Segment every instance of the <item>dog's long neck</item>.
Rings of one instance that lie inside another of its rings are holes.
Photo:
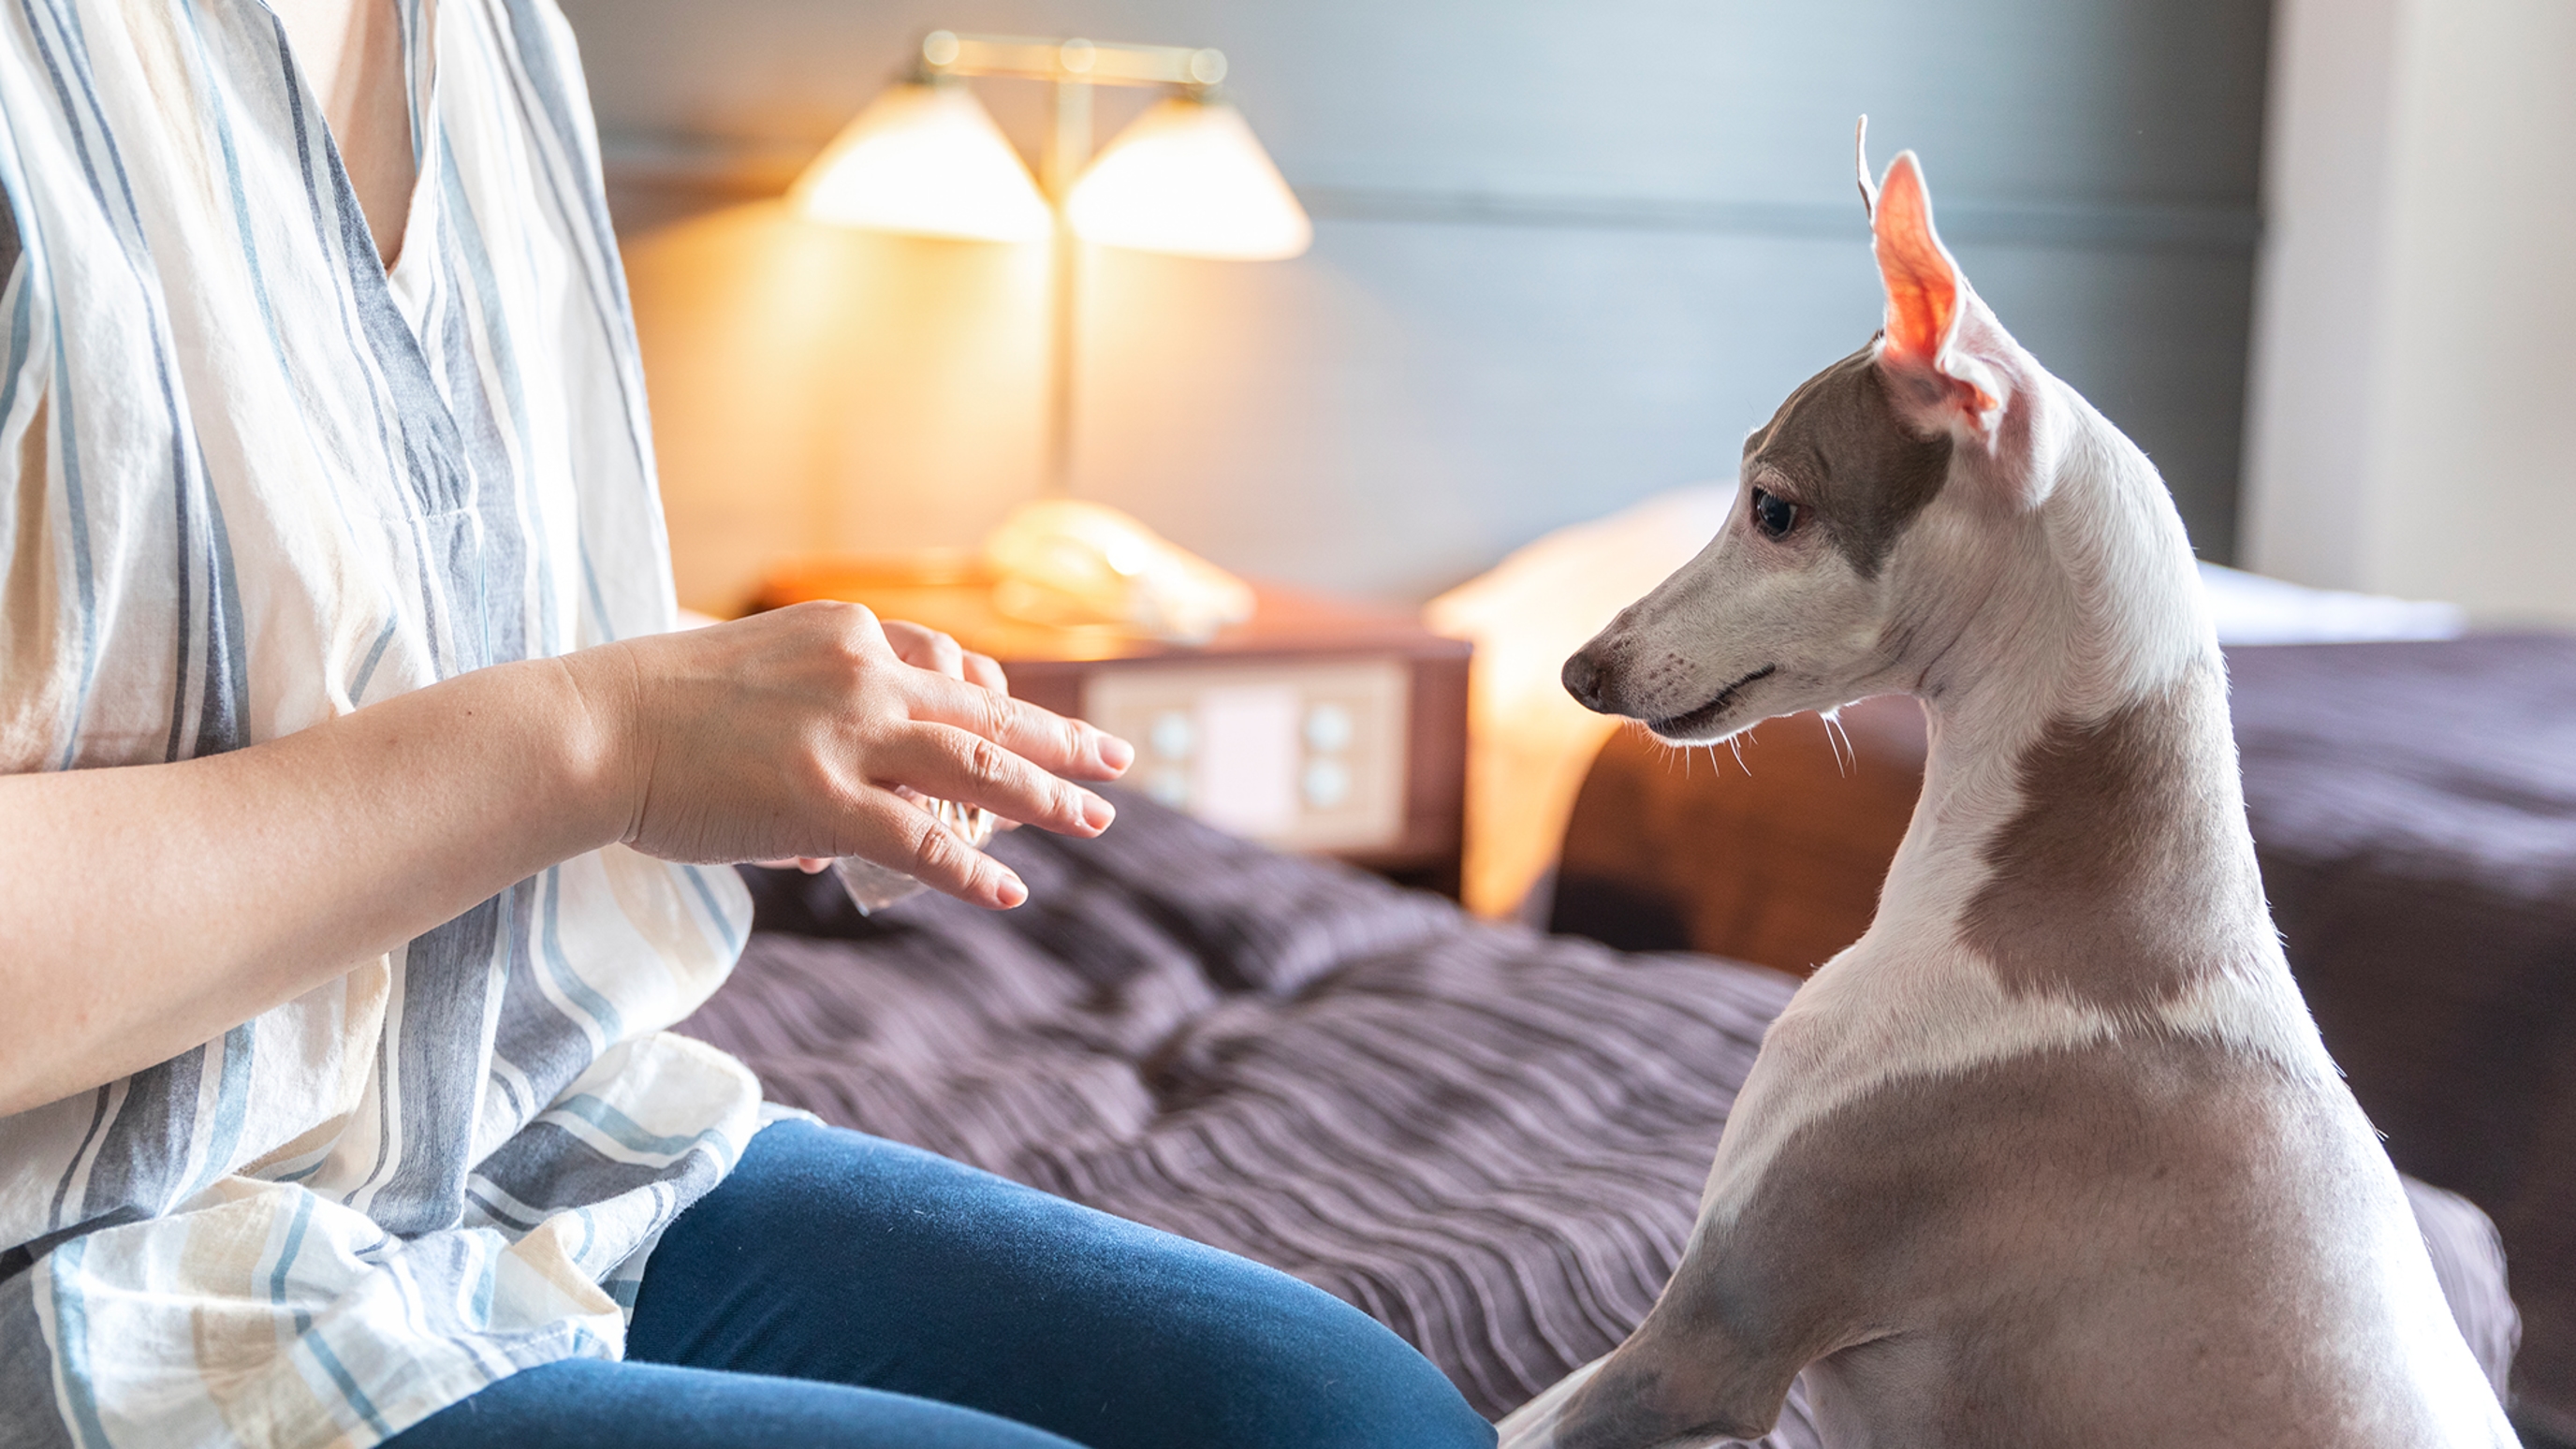
[[[2175,1002],[2214,973],[2265,972],[2280,966],[2245,823],[2220,659],[2181,526],[2148,460],[2068,389],[2072,423],[2048,500],[1980,556],[1986,575],[1943,622],[1942,645],[1918,678],[1932,726],[1924,792],[1885,888],[1875,936],[1956,940],[1990,965],[2014,995],[2042,995],[2132,1015]]]

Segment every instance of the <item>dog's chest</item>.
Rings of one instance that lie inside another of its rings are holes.
[[[1723,1301],[1777,1300],[1760,1311],[1823,1353],[1854,1343],[1821,1373],[1862,1419],[1869,1404],[1900,1406],[1914,1443],[2060,1442],[2050,1424],[2154,1426],[2141,1442],[2237,1443],[2248,1426],[2275,1424],[2296,1444],[2307,1427],[2345,1421],[2362,1398],[2407,1386],[2357,1383],[2338,1358],[2352,1345],[2320,1324],[2372,1331],[2411,1312],[2407,1285],[2380,1270],[2389,1238],[2404,1227],[2404,1208],[2364,1121],[2338,1088],[2299,1079],[2232,1044],[2187,1036],[2137,1034],[1988,1061],[1946,1075],[1897,1080],[1832,1107],[1793,1133],[1705,1252],[1732,1281]],[[2205,1420],[2212,1437],[2197,1440],[2175,1412]],[[2211,1364],[2269,1366],[2263,1374],[2209,1372]],[[2189,1390],[2187,1409],[2161,1402]],[[2381,1409],[2414,1401],[2399,1391]]]
[[[1723,1222],[1742,1209],[1785,1147],[1855,1106],[1881,1097],[1943,1094],[1962,1112],[1978,1111],[1980,1073],[2005,1063],[2115,1049],[2128,1036],[2181,1034],[2225,1044],[2240,1055],[2301,1080],[2333,1080],[2333,1070],[2286,977],[2257,972],[2215,974],[2147,1012],[2121,1011],[2100,1002],[2007,988],[1985,962],[1932,931],[1874,930],[1869,938],[1828,965],[1806,984],[1771,1029],[1723,1135],[1702,1204],[1703,1218]]]

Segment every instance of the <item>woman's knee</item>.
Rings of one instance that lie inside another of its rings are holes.
[[[1181,1324],[1211,1427],[1240,1449],[1492,1449],[1496,1434],[1438,1369],[1398,1335],[1338,1298],[1285,1274],[1229,1256],[1215,1294],[1228,1310]]]

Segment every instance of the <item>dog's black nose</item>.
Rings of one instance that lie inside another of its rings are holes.
[[[1602,691],[1604,671],[1594,652],[1594,646],[1588,645],[1567,659],[1561,671],[1561,684],[1574,699],[1595,712],[1603,712]]]

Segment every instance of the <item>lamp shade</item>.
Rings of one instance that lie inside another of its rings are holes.
[[[939,237],[1012,242],[1037,240],[1049,234],[1052,214],[1026,167],[980,103],[961,85],[912,82],[888,87],[836,137],[798,179],[790,193],[791,204],[804,217],[837,225]]]
[[[1076,184],[1066,204],[1072,229],[1087,241],[1126,248],[1200,257],[1245,260],[1278,259],[1301,255],[1312,241],[1312,223],[1237,109],[1220,101],[1175,95],[1152,106],[1105,149]]]

